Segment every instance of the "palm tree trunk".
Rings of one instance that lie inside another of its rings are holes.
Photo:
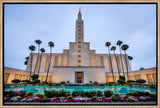
[[[47,82],[49,72],[51,59],[52,55],[52,47],[50,47],[50,58],[48,67],[47,71],[46,80],[45,82]]]
[[[117,58],[115,54],[115,50],[114,53],[114,55],[116,60],[117,68],[119,76],[120,78],[120,74],[118,64]]]
[[[124,73],[124,71],[122,59],[121,50],[120,46],[119,45],[120,53],[120,57],[121,61],[120,59],[121,62],[123,74],[123,76],[125,76]]]
[[[34,74],[35,74],[35,70],[36,71],[39,58],[39,44],[38,46],[38,53],[36,63],[34,70]]]
[[[110,66],[111,69],[113,81],[114,83],[114,76],[112,64],[110,53],[109,48],[108,46],[109,56],[110,62],[111,68]]]
[[[125,53],[125,59],[126,63],[127,75],[127,81],[128,79],[128,65],[127,61],[126,50]]]
[[[39,73],[41,65],[42,54],[41,52],[40,59],[40,64],[38,70],[38,76],[39,74]]]
[[[31,57],[30,70],[30,75],[29,80],[31,80],[31,76],[32,68],[32,50],[31,53]]]

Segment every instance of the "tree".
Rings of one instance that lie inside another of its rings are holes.
[[[120,59],[122,68],[123,74],[124,76],[124,70],[123,65],[121,52],[121,48],[120,48],[122,43],[124,43],[122,41],[118,40],[117,43],[118,47],[119,45],[120,55]]]
[[[23,63],[26,65],[27,65],[29,57],[24,58],[27,60]]]
[[[111,49],[112,52],[113,50],[114,54],[116,60],[117,68],[119,76],[120,76],[120,74],[118,64],[117,58],[115,54],[116,47],[114,46],[112,46]]]
[[[120,74],[119,78],[118,83],[123,84],[125,83],[125,76],[121,76]]]
[[[38,44],[38,51],[36,63],[34,70],[34,75],[36,70],[37,69],[37,65],[39,60],[39,56],[40,44],[43,42],[40,40],[35,40],[36,44]]]
[[[126,50],[130,47],[126,44],[122,45],[121,47],[125,54],[126,67],[127,73],[127,79],[128,77],[128,66],[127,59]]]
[[[128,58],[130,61],[130,66],[131,68],[131,60],[134,58],[132,56],[128,56]],[[131,70],[132,69],[130,69],[130,70]]]
[[[38,71],[38,76],[39,74],[40,67],[41,65],[42,53],[46,52],[45,51],[45,50],[46,49],[42,48],[39,50],[41,51],[40,60],[40,65]]]
[[[54,47],[54,43],[50,41],[49,43],[48,41],[48,45],[50,48],[50,56],[49,63],[47,71],[46,80],[45,82],[47,82],[48,75],[49,73],[50,65],[52,54],[52,47]]]
[[[112,64],[110,53],[109,46],[112,44],[110,42],[106,42],[106,47],[108,47],[109,56],[110,66],[110,70],[112,73],[113,83],[114,81],[114,76]]]
[[[35,46],[31,45],[32,46],[29,46],[30,51],[31,49],[31,54],[30,59],[31,57],[30,66],[30,74],[29,81],[31,78],[32,66],[32,52],[35,51],[36,47],[35,49]]]
[[[141,67],[140,70],[143,70],[145,68]]]

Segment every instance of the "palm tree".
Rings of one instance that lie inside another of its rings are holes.
[[[112,64],[110,53],[109,46],[112,44],[110,42],[106,42],[106,47],[108,47],[109,57],[110,65],[110,67],[111,65],[110,70],[112,73],[113,83],[114,81],[114,76]]]
[[[35,46],[31,45],[32,46],[29,46],[30,51],[31,49],[31,57],[30,70],[30,74],[29,81],[31,78],[32,66],[32,52],[35,51],[36,47],[35,49]]]
[[[116,46],[112,46],[111,49],[112,52],[113,50],[114,54],[116,60],[117,68],[119,76],[120,78],[120,74],[118,64],[117,58],[115,54]]]
[[[130,61],[130,68],[131,68],[131,62],[133,58],[132,56],[128,56],[128,58]],[[130,69],[130,70],[131,70],[131,69]]]
[[[38,44],[38,51],[36,63],[34,70],[34,75],[36,70],[37,69],[37,65],[39,60],[39,56],[40,44],[42,43],[41,40],[35,40],[36,44]]]
[[[46,52],[45,51],[45,50],[46,49],[42,48],[39,50],[41,51],[40,60],[40,65],[38,71],[38,76],[39,74],[40,67],[41,65],[42,53]]]
[[[126,44],[122,45],[121,47],[125,54],[126,67],[127,71],[127,78],[128,76],[128,66],[127,61],[126,50],[130,47]]]
[[[48,45],[50,48],[50,58],[48,67],[47,71],[46,80],[45,82],[47,82],[47,80],[49,72],[51,59],[52,55],[52,47],[54,47],[54,43],[50,41],[49,43],[48,41]]]
[[[24,65],[27,65],[29,57],[24,58],[27,60],[24,62]]]
[[[122,41],[118,40],[117,43],[118,47],[119,45],[120,55],[120,59],[122,67],[123,75],[124,77],[124,70],[123,65],[121,52],[121,48],[120,48],[122,43],[124,43]]]

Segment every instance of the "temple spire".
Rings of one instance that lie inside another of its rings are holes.
[[[79,8],[78,19],[78,20],[82,20],[81,8]]]

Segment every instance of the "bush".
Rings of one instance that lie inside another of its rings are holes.
[[[24,82],[29,83],[31,81],[27,80],[23,80],[20,82]]]
[[[97,96],[100,97],[103,95],[102,91],[98,90],[97,92]]]
[[[136,82],[134,80],[128,80],[127,83],[129,83]]]
[[[25,94],[27,96],[31,96],[32,98],[33,94],[33,91],[30,91]]]
[[[98,85],[99,83],[95,81],[94,82],[93,84],[95,85]]]
[[[61,81],[60,84],[65,84],[65,81]]]
[[[157,99],[155,98],[157,97],[155,93],[151,93],[151,98]]]
[[[43,97],[43,95],[39,93],[37,93],[36,96],[41,97]]]
[[[109,97],[113,95],[113,92],[110,90],[106,90],[105,92],[104,90],[104,95],[107,97]]]
[[[141,84],[146,82],[146,80],[141,79],[137,79],[139,80],[136,80],[136,82]]]
[[[123,80],[125,83],[125,76],[121,76],[120,74],[119,80]]]
[[[45,94],[44,95],[48,98],[56,97],[59,96],[58,91],[56,90],[44,90]]]
[[[120,84],[125,84],[125,81],[121,79],[120,78],[117,82]]]
[[[50,100],[49,99],[44,97],[43,99],[42,97],[42,102],[50,102]]]
[[[80,91],[80,95],[83,97],[85,97],[85,92],[84,91]]]
[[[35,74],[31,76],[32,80],[34,81],[38,79],[39,77],[39,75],[37,74]]]
[[[116,97],[120,97],[120,94],[116,93],[118,94],[114,94],[115,96]]]
[[[19,83],[21,81],[19,79],[15,79],[11,81],[14,83]]]
[[[87,97],[91,97],[90,94],[91,93],[87,91],[83,94]]]
[[[113,102],[118,102],[118,101],[117,97],[113,96],[112,99]]]
[[[40,83],[40,80],[34,80],[33,83]]]
[[[89,95],[90,93],[90,97],[96,96],[96,91],[90,91]]]
[[[80,92],[78,91],[73,91],[72,94],[73,97],[80,96]]]
[[[70,95],[70,92],[65,90],[66,89],[61,89],[58,93],[60,97],[65,97]]]

